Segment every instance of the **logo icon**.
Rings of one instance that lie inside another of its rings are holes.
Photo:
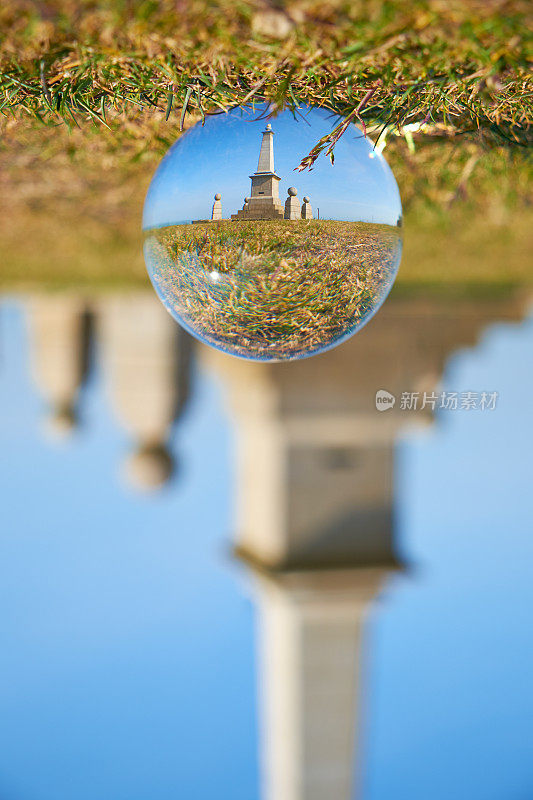
[[[376,392],[375,401],[376,409],[379,411],[385,411],[393,408],[395,404],[396,399],[394,395],[383,389],[381,389]]]

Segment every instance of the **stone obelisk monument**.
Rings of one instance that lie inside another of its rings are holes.
[[[257,169],[251,177],[251,196],[245,199],[245,206],[236,214],[231,216],[231,220],[256,219],[284,219],[284,208],[279,198],[279,187],[280,177],[276,174],[274,166],[274,151],[273,142],[274,132],[268,123],[263,134]]]

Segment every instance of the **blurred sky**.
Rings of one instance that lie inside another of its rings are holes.
[[[322,136],[329,132],[340,120],[323,109],[303,109],[296,119],[288,109],[271,120],[260,119],[264,106],[256,109],[235,109],[227,113],[208,117],[203,128],[200,123],[188,131],[174,144],[162,161],[150,185],[145,204],[143,222],[144,228],[210,217],[214,194],[218,192],[222,195],[223,218],[242,208],[244,197],[250,194],[250,176],[257,168],[262,135],[266,123],[270,122],[274,131],[275,169],[280,178],[280,199],[284,204],[289,186],[296,186],[300,200],[307,195],[315,212],[319,208],[321,218],[366,221],[395,224],[402,210],[396,182],[384,158],[374,153],[372,143],[353,124],[336,146],[334,166],[324,154],[320,156],[311,171],[294,172],[295,168]]]
[[[450,390],[499,390],[500,396],[496,412],[442,412],[437,425],[425,435],[405,440],[399,447],[397,466],[397,509],[401,546],[412,565],[412,573],[392,581],[389,590],[375,611],[368,637],[368,744],[364,800],[450,800],[495,800],[533,797],[533,743],[528,732],[533,718],[533,631],[530,620],[533,603],[533,499],[531,475],[533,384],[533,321],[531,317],[521,324],[498,324],[490,327],[475,348],[458,352],[448,362],[443,385]]]
[[[72,440],[61,445],[47,442],[40,433],[44,406],[29,378],[26,331],[20,306],[14,300],[0,306],[0,475],[2,522],[0,536],[0,793],[1,800],[165,800],[169,798],[258,800],[257,746],[254,661],[253,593],[244,573],[229,558],[233,491],[232,432],[223,409],[221,387],[212,375],[195,374],[192,399],[171,442],[182,471],[164,491],[151,497],[136,495],[121,484],[118,469],[130,443],[111,413],[97,369],[83,396],[83,427]],[[533,320],[521,324],[492,326],[477,347],[452,356],[443,383],[448,390],[498,390],[500,398],[496,412],[444,412],[430,432],[406,439],[399,446],[397,498],[400,545],[412,569],[391,581],[370,619],[365,660],[364,800],[495,800],[532,797],[533,637],[530,620],[533,597],[532,565],[531,423]]]

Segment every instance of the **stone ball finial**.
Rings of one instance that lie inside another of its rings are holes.
[[[310,201],[308,196],[304,196],[303,200],[305,203],[309,203]]]
[[[163,445],[152,447],[145,447],[141,446],[133,454],[129,455],[123,465],[123,473],[126,480],[132,487],[138,490],[147,491],[158,489],[166,483],[173,473],[174,467],[173,459]]]
[[[214,198],[216,201],[221,200],[221,195],[220,193],[216,193],[214,197]]]
[[[46,436],[53,440],[58,440],[65,439],[73,433],[77,426],[78,422],[76,413],[73,407],[69,407],[65,406],[52,409],[49,416],[44,420],[44,431]]]
[[[290,187],[288,190],[289,197],[290,196],[296,196],[297,194],[297,189],[294,187]]]

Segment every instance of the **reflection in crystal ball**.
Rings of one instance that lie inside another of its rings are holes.
[[[163,160],[150,186],[145,206],[145,259],[152,282],[162,302],[179,323],[200,340],[233,355],[255,360],[278,361],[301,358],[329,349],[358,331],[380,306],[394,282],[401,256],[401,207],[397,187],[389,167],[381,156],[375,156],[372,143],[353,125],[336,146],[334,164],[320,156],[312,171],[293,172],[318,139],[339,122],[317,109],[306,109],[304,123],[286,111],[266,125],[258,110],[237,109],[227,114],[214,116],[181,137]]]

